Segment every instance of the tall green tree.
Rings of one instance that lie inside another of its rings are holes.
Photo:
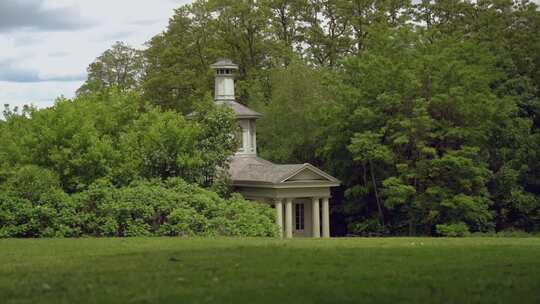
[[[90,93],[95,92],[100,92],[112,88],[116,88],[123,92],[140,88],[142,78],[145,66],[145,60],[141,51],[133,48],[122,42],[116,42],[111,48],[107,50],[92,63],[89,66],[87,70],[88,74],[87,79],[83,85],[77,91],[78,94]]]
[[[193,4],[184,6],[177,9],[170,21],[166,31],[152,38],[149,43],[149,47],[144,51],[148,64],[142,85],[145,99],[163,109],[173,109],[187,114],[193,111],[193,105],[211,91],[212,81],[212,74],[208,66],[216,59],[224,55],[217,47],[216,27],[208,5],[205,1],[197,1]]]
[[[263,157],[279,162],[311,162],[316,164],[320,162],[315,152],[320,143],[323,129],[324,111],[328,104],[334,102],[324,86],[325,71],[313,68],[298,62],[294,62],[286,67],[273,69],[270,73],[270,80],[272,84],[271,93],[271,100],[266,104],[255,104],[256,108],[265,115],[258,122],[257,128],[258,138],[261,148],[259,152]]]

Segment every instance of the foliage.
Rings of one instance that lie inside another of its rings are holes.
[[[55,174],[45,169],[34,166],[24,166],[15,171],[0,188],[0,237],[64,237],[80,235],[79,216],[70,197],[60,189],[58,179]]]
[[[201,129],[198,135],[196,145],[196,150],[201,154],[201,164],[194,173],[199,184],[207,186],[219,184],[218,187],[222,189],[221,193],[227,193],[223,187],[227,187],[228,183],[228,171],[230,158],[237,149],[238,144],[236,138],[230,134],[236,134],[238,127],[234,113],[230,108],[224,105],[215,105],[208,96],[206,103],[202,102],[196,107],[196,111],[191,118]]]
[[[319,143],[321,129],[320,124],[324,115],[324,111],[331,100],[327,90],[324,86],[324,73],[295,61],[284,68],[275,68],[270,72],[271,86],[271,100],[266,104],[262,102],[250,102],[265,115],[258,122],[257,134],[259,146],[261,146],[260,153],[264,158],[279,162],[305,162],[310,159],[317,164],[315,151]]]
[[[136,93],[121,93],[113,91],[81,95],[73,100],[59,99],[52,108],[40,110],[33,109],[23,114],[10,116],[4,124],[0,139],[4,143],[0,148],[0,179],[5,178],[18,166],[33,165],[46,169],[59,178],[60,185],[66,192],[71,193],[83,190],[96,181],[103,178],[109,179],[116,185],[126,185],[137,179],[166,178],[176,176],[206,186],[211,186],[219,168],[224,168],[229,157],[235,149],[235,142],[229,135],[235,127],[231,112],[226,109],[209,104],[200,111],[205,114],[198,119],[188,120],[174,111],[162,111],[154,107],[143,104]]]
[[[88,74],[86,82],[77,90],[77,94],[84,94],[100,92],[115,88],[123,92],[138,88],[144,72],[145,60],[141,51],[133,48],[122,42],[116,42],[111,48],[107,50],[92,63],[89,66],[87,70]]]
[[[33,110],[24,115],[15,116],[7,120],[4,130],[0,136],[3,144],[0,148],[0,163],[6,164],[6,171],[14,166],[29,164],[38,166],[51,170],[58,175],[62,188],[69,193],[83,189],[97,179],[110,175],[112,171],[112,167],[119,163],[120,159],[116,142],[122,132],[129,128],[130,123],[140,114],[137,110],[139,106],[135,95],[131,94],[122,95],[113,92],[104,96],[92,95],[85,95],[74,100],[58,99],[54,107],[40,110]]]
[[[447,237],[460,237],[465,236],[469,234],[469,230],[468,226],[464,223],[460,222],[461,223],[451,224],[442,224],[436,225],[436,230],[439,235]]]
[[[436,35],[436,30],[403,24],[397,29],[391,27],[365,41],[366,50],[343,61],[344,68],[335,74],[341,79],[331,81],[338,105],[327,109],[334,111],[329,116],[326,137],[335,136],[319,148],[327,163],[346,185],[344,213],[348,215],[349,227],[353,231],[369,229],[396,234],[424,234],[449,233],[447,228],[465,227],[462,231],[487,231],[512,227],[536,230],[538,203],[532,186],[524,186],[524,182],[530,174],[530,143],[538,141],[530,119],[519,114],[519,100],[530,95],[504,90],[509,77],[499,64],[500,54],[494,53],[484,44],[472,39],[457,38],[457,34]],[[372,218],[379,218],[379,223],[375,226]],[[527,224],[519,224],[526,217]]]
[[[53,189],[59,189],[60,183],[57,175],[52,171],[33,165],[26,165],[11,171],[6,180],[1,186],[2,189],[22,198],[30,201],[34,201],[38,200],[50,190]]]
[[[276,230],[271,210],[265,205],[249,202],[235,195],[228,200],[223,199],[214,193],[176,178],[163,181],[137,182],[127,187],[119,188],[114,188],[106,184],[97,184],[90,189],[75,196],[78,206],[84,208],[86,214],[82,232],[89,235],[103,236],[186,235],[270,236],[276,236]]]
[[[29,237],[112,236],[148,236],[152,235],[175,236],[275,236],[277,232],[274,222],[274,214],[268,206],[247,201],[235,194],[229,199],[222,199],[215,193],[185,182],[175,177],[165,181],[156,180],[135,182],[127,186],[118,188],[105,181],[100,181],[90,186],[87,190],[69,196],[56,187],[51,187],[47,192],[32,200],[23,198],[16,193],[7,191],[0,192],[0,237]],[[36,189],[42,189],[41,185],[35,185]]]
[[[191,179],[191,169],[199,167],[202,162],[200,149],[194,149],[200,130],[197,126],[186,121],[182,116],[170,111],[162,112],[156,109],[150,109],[134,120],[130,128],[119,137],[119,150],[123,159],[130,161],[123,162],[119,175],[127,179],[133,176],[139,176],[143,178],[160,178],[164,179],[174,176],[181,176]]]

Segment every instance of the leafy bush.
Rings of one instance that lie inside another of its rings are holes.
[[[226,203],[223,207],[218,210],[217,216],[210,221],[211,230],[220,235],[241,236],[276,236],[279,231],[275,223],[274,218],[275,214],[273,210],[264,204],[246,202],[239,194],[234,194]]]
[[[367,237],[376,236],[383,236],[388,231],[385,231],[385,227],[382,226],[378,218],[370,218],[369,219],[361,220],[354,222],[350,223],[347,228],[351,236],[363,236]]]
[[[181,235],[201,235],[208,231],[209,224],[207,218],[202,215],[195,212],[194,209],[188,208],[179,208],[172,211],[167,218],[167,222],[162,225],[159,230],[157,234],[164,235],[174,236]]]
[[[193,184],[189,184],[178,178],[172,178],[165,181],[138,181],[126,187],[116,188],[107,183],[100,182],[91,186],[88,190],[74,196],[75,201],[84,219],[81,227],[83,234],[97,236],[145,236],[149,235],[182,236],[202,236],[213,235],[236,236],[274,236],[278,234],[274,221],[274,214],[267,205],[253,203],[245,200],[238,195],[234,195],[229,199],[223,199],[216,194]]]
[[[11,196],[5,193],[0,193],[0,237],[20,237],[31,236],[29,234],[31,224],[33,207],[31,202],[25,199]]]
[[[53,237],[76,236],[80,235],[78,215],[70,197],[61,190],[58,178],[53,172],[33,165],[28,165],[13,170],[0,188],[0,237]]]
[[[461,222],[460,223],[450,224],[442,224],[436,225],[436,230],[439,235],[447,237],[461,237],[469,235],[469,229],[468,227],[465,223]]]
[[[43,195],[40,200],[35,202],[7,193],[0,193],[0,237],[66,237],[79,236],[80,234],[78,215],[73,205],[70,197],[61,191],[55,190]]]
[[[216,193],[186,182],[179,178],[172,178],[165,180],[136,181],[125,187],[115,187],[107,180],[99,180],[91,185],[84,191],[69,195],[62,190],[57,176],[50,171],[36,166],[25,166],[11,171],[6,181],[0,185],[0,237],[74,237],[86,235],[91,236],[146,236],[157,235],[172,236],[213,235],[236,236],[277,236],[277,229],[274,223],[274,214],[269,206],[246,201],[240,195],[233,195],[228,199],[222,198]]]

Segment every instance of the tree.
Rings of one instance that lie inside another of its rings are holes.
[[[142,85],[145,99],[163,109],[173,109],[185,114],[191,113],[194,109],[193,105],[209,93],[212,83],[212,76],[209,65],[220,56],[220,52],[212,47],[216,45],[215,27],[210,15],[211,11],[207,7],[206,2],[198,1],[193,4],[180,7],[171,19],[166,31],[152,38],[149,43],[149,47],[145,51],[145,56],[148,64]]]
[[[326,160],[342,178],[346,186],[344,212],[349,215],[350,229],[359,233],[370,231],[415,234],[451,233],[455,227],[462,232],[493,230],[493,210],[499,210],[502,202],[511,201],[514,207],[505,207],[505,215],[511,209],[513,218],[535,220],[537,205],[531,195],[518,186],[520,178],[503,179],[496,172],[507,167],[515,168],[517,176],[525,176],[525,171],[513,166],[525,162],[524,156],[529,155],[526,141],[535,140],[531,134],[530,121],[516,115],[517,98],[493,92],[492,87],[506,77],[505,72],[497,65],[498,57],[487,48],[480,47],[475,42],[449,36],[435,40],[424,40],[422,36],[431,34],[403,28],[398,31],[388,28],[386,36],[371,37],[363,53],[344,62],[344,69],[333,88],[339,104],[331,109],[328,132],[335,137],[320,148]],[[379,219],[379,226],[385,220],[385,229],[373,224],[374,213]],[[507,187],[495,186],[494,182],[507,183]],[[494,202],[493,193],[502,199]],[[507,218],[503,222],[513,222]]]
[[[139,88],[142,77],[144,73],[145,61],[141,51],[133,48],[122,42],[116,42],[111,48],[107,50],[92,63],[89,66],[87,70],[88,74],[87,79],[83,85],[77,90],[77,94],[82,94],[94,92],[100,92],[112,88],[116,88],[123,92]]]
[[[123,93],[112,91],[81,95],[73,100],[59,99],[53,107],[46,109],[34,110],[23,116],[17,115],[8,118],[2,127],[0,153],[0,182],[10,176],[15,168],[25,165],[34,165],[54,172],[59,179],[61,188],[68,193],[81,192],[98,180],[107,179],[120,186],[139,179],[181,177],[186,180],[206,186],[211,186],[218,167],[226,167],[226,162],[235,149],[234,139],[229,135],[233,133],[234,123],[231,114],[223,109],[207,108],[203,117],[199,120],[188,121],[179,113],[172,111],[162,111],[156,107],[143,104],[139,95],[135,92]]]
[[[356,133],[351,140],[351,144],[348,147],[355,161],[359,161],[362,165],[364,169],[364,173],[369,172],[370,176],[370,181],[375,198],[382,228],[384,231],[384,222],[383,203],[380,196],[378,188],[374,164],[379,163],[385,164],[386,163],[392,163],[394,157],[390,149],[386,146],[381,144],[382,135],[368,131],[361,133]],[[366,176],[364,175],[364,184],[368,183]]]
[[[234,113],[231,109],[223,105],[215,105],[208,95],[206,103],[200,103],[192,118],[197,124],[201,130],[197,139],[196,150],[200,152],[203,164],[196,169],[197,182],[202,185],[209,186],[228,181],[228,176],[229,162],[235,150],[237,152],[238,143],[236,138],[230,134],[236,134],[238,127]]]
[[[262,103],[254,103],[256,108],[263,114],[257,125],[258,138],[261,148],[259,152],[263,157],[279,162],[305,162],[320,163],[316,154],[316,150],[321,140],[321,135],[324,111],[328,104],[332,103],[332,99],[325,89],[323,81],[325,74],[324,70],[311,68],[299,62],[292,62],[289,66],[282,68],[276,68],[272,70],[270,80],[272,84],[270,101],[266,104]]]

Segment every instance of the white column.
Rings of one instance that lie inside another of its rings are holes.
[[[292,238],[293,232],[292,234],[293,230],[292,223],[293,223],[292,216],[292,198],[287,198],[286,201],[285,208],[286,226],[285,224],[286,232],[286,237],[288,238]]]
[[[319,238],[320,236],[320,219],[319,202],[319,198],[317,197],[313,197],[312,200],[312,222],[313,226],[312,230],[314,239],[315,238]]]
[[[329,238],[330,236],[329,212],[329,198],[325,196],[322,200],[322,236],[325,238]]]
[[[274,204],[275,204],[276,214],[276,223],[279,227],[279,236],[282,237],[283,237],[283,208],[282,199],[275,199]]]

